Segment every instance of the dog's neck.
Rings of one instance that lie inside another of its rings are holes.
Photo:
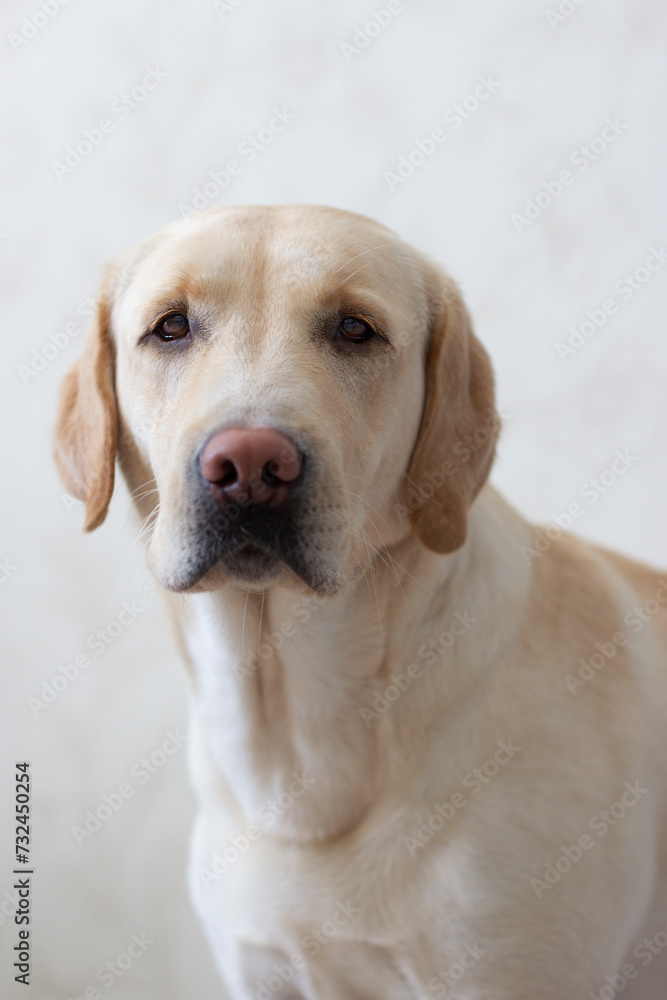
[[[336,836],[357,825],[385,788],[410,784],[420,751],[414,737],[415,717],[421,733],[460,698],[471,683],[475,665],[466,664],[465,632],[474,627],[479,649],[479,607],[482,596],[488,613],[489,595],[474,594],[468,585],[470,560],[486,559],[486,586],[492,590],[502,571],[473,523],[469,543],[451,557],[435,557],[410,537],[390,551],[378,554],[369,570],[347,591],[336,597],[299,596],[277,587],[260,596],[229,586],[219,593],[191,595],[184,618],[184,642],[192,663],[195,685],[195,727],[210,777],[220,794],[250,822],[262,828],[263,818],[281,835],[305,839]],[[410,735],[401,731],[411,718]]]

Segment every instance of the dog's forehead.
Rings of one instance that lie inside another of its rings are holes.
[[[178,222],[153,238],[137,264],[128,294],[128,305],[148,310],[164,299],[244,304],[281,296],[288,306],[291,294],[301,301],[363,292],[386,297],[389,306],[414,308],[422,290],[422,271],[418,254],[388,229],[364,217],[337,210],[303,207],[286,208],[230,209]]]

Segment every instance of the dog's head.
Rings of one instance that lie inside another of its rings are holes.
[[[86,503],[86,530],[102,523],[112,496],[116,455],[147,528],[149,565],[160,584],[174,591],[214,589],[229,579],[252,590],[276,583],[333,594],[359,573],[375,550],[396,543],[411,530],[433,552],[450,553],[465,543],[469,507],[489,473],[497,432],[491,368],[454,283],[387,229],[366,218],[326,207],[223,207],[174,224],[126,254],[110,268],[84,350],[62,385],[56,433],[56,460],[66,487]]]

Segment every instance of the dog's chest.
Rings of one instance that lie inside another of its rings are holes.
[[[369,852],[367,858],[342,857],[337,851],[315,850],[247,827],[232,834],[229,814],[209,812],[198,819],[191,858],[191,883],[194,902],[226,980],[256,996],[259,984],[268,984],[271,976],[282,975],[285,982],[317,984],[319,997],[354,996],[364,986],[364,995],[384,1000],[402,1000],[411,995],[406,989],[406,981],[394,958],[403,934],[396,901],[387,896],[386,863],[373,870],[378,859]],[[387,913],[395,911],[397,920],[387,923]],[[404,916],[410,911],[406,900]]]
[[[200,602],[199,614],[190,624],[187,640],[196,673],[195,715],[201,741],[217,777],[228,786],[245,820],[262,830],[300,839],[336,836],[359,819],[375,791],[377,777],[376,730],[366,725],[359,706],[369,703],[385,653],[385,633],[377,623],[369,627],[366,609],[351,609],[346,630],[340,629],[340,615],[328,622],[329,609],[288,596],[290,600],[277,606],[226,608],[223,615]],[[288,628],[295,615],[301,620],[299,630]]]

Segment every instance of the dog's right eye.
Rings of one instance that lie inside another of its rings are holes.
[[[184,338],[189,334],[190,330],[187,317],[180,313],[174,313],[162,318],[153,330],[154,335],[164,341],[170,341]]]
[[[348,342],[357,344],[362,343],[368,340],[375,334],[375,330],[367,321],[355,316],[347,316],[339,324],[337,330],[338,336],[342,339]]]

